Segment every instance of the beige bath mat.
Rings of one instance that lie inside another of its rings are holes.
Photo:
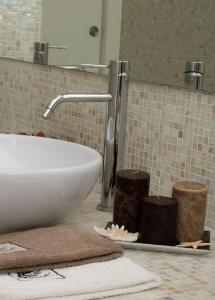
[[[19,272],[57,268],[72,266],[76,266],[89,263],[105,261],[120,257],[123,253],[121,247],[110,241],[93,233],[84,232],[65,225],[30,230],[0,235],[0,273]]]

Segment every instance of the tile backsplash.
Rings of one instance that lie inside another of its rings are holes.
[[[215,229],[215,95],[206,94],[163,86],[154,85],[131,81],[129,85],[129,96],[128,105],[125,156],[125,167],[146,170],[151,174],[151,194],[157,194],[170,195],[173,184],[178,181],[189,180],[200,182],[209,186],[207,218],[207,225]],[[68,71],[46,66],[0,59],[0,131],[15,133],[22,131],[29,133],[43,131],[49,136],[74,141],[94,148],[101,152],[103,151],[103,140],[106,111],[106,104],[95,103],[87,104],[62,104],[48,121],[41,117],[43,111],[48,102],[57,95],[64,92],[104,92],[107,88],[107,78],[98,75],[76,71]]]

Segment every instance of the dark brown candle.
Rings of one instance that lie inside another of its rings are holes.
[[[148,197],[144,197],[141,202],[141,210],[140,231],[140,235],[139,240],[141,243],[145,243],[165,245],[174,245],[176,242],[176,229],[177,207],[177,202],[175,199],[166,197],[158,196],[152,196]]]
[[[116,183],[116,191],[114,204],[113,223],[120,226],[124,225],[126,229],[130,232],[138,232],[139,230],[140,209],[141,205],[141,200],[143,196],[149,196],[150,175],[143,171],[127,169],[125,170],[121,170],[117,172]]]

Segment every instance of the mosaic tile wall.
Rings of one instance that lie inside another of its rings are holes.
[[[126,145],[125,150],[125,167],[147,170],[151,175],[151,194],[157,194],[170,195],[172,186],[176,181],[185,180],[193,180],[207,184],[209,189],[207,224],[215,229],[215,95],[210,95],[172,88],[165,86],[152,85],[139,82],[130,82],[129,92]],[[104,92],[107,87],[107,78],[94,74],[62,70],[51,67],[0,59],[0,131],[5,132],[18,132],[23,131],[29,133],[43,131],[50,137],[54,136],[63,139],[75,141],[103,151],[103,143],[104,123],[106,112],[106,104],[64,104],[59,107],[53,117],[48,121],[42,119],[41,114],[50,99],[63,92]]]
[[[33,50],[34,41],[40,40],[41,15],[42,0],[1,0],[0,3],[0,56],[5,57],[14,58],[22,60],[31,61],[33,60]]]

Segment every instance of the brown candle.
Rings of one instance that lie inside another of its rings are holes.
[[[143,171],[127,169],[125,170],[121,170],[117,172],[116,183],[116,191],[114,204],[113,223],[120,226],[124,225],[126,229],[130,232],[139,232],[140,209],[141,205],[141,200],[143,196],[148,196],[149,194],[150,179],[150,175]]]
[[[177,206],[177,201],[172,198],[159,196],[152,196],[148,197],[143,197],[141,204],[141,208],[140,235],[139,240],[141,243],[145,243],[165,245],[174,245],[176,242],[176,228]]]
[[[206,210],[206,206],[207,194],[208,188],[204,185],[199,183],[191,182],[178,182],[173,186],[173,190],[172,195],[177,200],[178,204],[177,230],[177,237],[180,242],[188,242],[200,240],[202,239],[204,231],[204,227]]]

